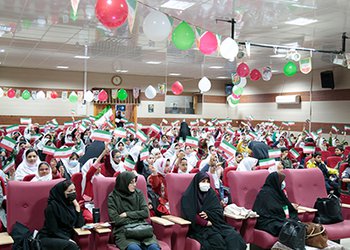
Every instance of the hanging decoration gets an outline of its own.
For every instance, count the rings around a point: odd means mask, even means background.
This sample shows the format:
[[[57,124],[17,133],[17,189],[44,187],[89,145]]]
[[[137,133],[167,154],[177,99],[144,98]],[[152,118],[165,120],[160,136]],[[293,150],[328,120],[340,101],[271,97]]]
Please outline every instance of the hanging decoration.
[[[266,68],[265,66],[262,70],[262,79],[265,81],[269,81],[272,77],[272,71],[271,67],[267,66]]]
[[[155,98],[157,93],[156,89],[151,85],[149,85],[145,90],[145,94],[146,98],[151,99]]]
[[[234,107],[238,104],[240,100],[240,96],[237,98],[238,97],[233,94],[232,94],[227,97],[227,101],[230,107]]]
[[[127,99],[128,95],[126,90],[124,89],[119,89],[117,96],[119,100],[123,101]]]
[[[208,55],[212,54],[213,53],[217,50],[218,43],[216,35],[211,32],[205,31],[200,38],[199,43],[199,49],[203,54]]]
[[[7,92],[7,96],[10,98],[14,98],[16,94],[16,91],[14,89],[10,88]]]
[[[309,57],[307,58],[301,59],[299,62],[299,66],[300,70],[303,74],[307,74],[311,72],[312,68],[312,62],[311,57]]]
[[[232,93],[236,95],[237,96],[241,96],[243,92],[244,89],[242,87],[234,86],[232,90]]]
[[[52,99],[54,99],[58,98],[58,93],[56,91],[52,91],[50,95]]]
[[[235,86],[243,88],[245,87],[247,83],[247,79],[243,77],[240,77],[240,82],[237,84]]]
[[[24,90],[22,93],[22,95],[21,95],[24,100],[26,100],[30,99],[31,96],[29,91],[28,90]]]
[[[237,68],[237,74],[241,77],[247,77],[249,75],[250,71],[249,66],[245,63],[241,63]]]
[[[289,77],[295,75],[297,71],[297,67],[294,62],[290,61],[286,63],[284,67],[284,74]]]
[[[73,13],[73,14],[76,18],[77,14],[78,6],[79,6],[80,0],[71,0],[71,5]]]
[[[162,12],[154,11],[153,11],[148,14],[144,20],[143,25],[143,30],[148,39],[154,41],[162,41],[168,38],[169,35],[171,31],[171,24],[168,17],[164,14]]]
[[[4,92],[2,88],[0,86],[0,97],[3,97],[4,96]]]
[[[230,61],[234,61],[234,60],[238,53],[239,49],[237,42],[235,41],[230,37],[228,37],[221,43],[220,48],[220,52],[221,56]]]
[[[104,102],[108,100],[108,94],[105,90],[101,90],[98,95],[98,100]]]
[[[183,91],[183,85],[178,81],[177,81],[173,83],[171,87],[172,92],[176,95],[180,95]]]
[[[38,93],[37,91],[36,98],[40,100],[45,99],[45,93],[43,91],[39,91]]]
[[[95,10],[96,16],[98,19],[105,27],[110,28],[116,28],[122,25],[126,20],[128,16],[128,6],[125,0],[97,0],[96,7],[95,5]]]
[[[261,74],[259,70],[255,69],[253,69],[250,73],[250,79],[253,81],[257,81],[261,78]]]
[[[84,100],[89,103],[93,101],[94,99],[94,95],[90,90],[86,92],[85,91]]]
[[[136,12],[138,4],[138,1],[136,0],[127,0],[128,8],[128,12],[127,21],[128,19],[129,32],[132,33],[135,21]]]
[[[199,90],[200,88],[201,93],[203,93],[208,92],[211,88],[211,81],[206,77],[202,77],[199,82],[198,85]]]
[[[69,97],[69,101],[72,103],[76,103],[78,100],[78,96],[76,92],[74,91],[70,93]]]
[[[187,50],[191,48],[192,47],[195,40],[195,34],[192,28],[184,21],[182,21],[174,30],[172,34],[172,42],[174,43],[175,47],[179,49],[180,50]]]

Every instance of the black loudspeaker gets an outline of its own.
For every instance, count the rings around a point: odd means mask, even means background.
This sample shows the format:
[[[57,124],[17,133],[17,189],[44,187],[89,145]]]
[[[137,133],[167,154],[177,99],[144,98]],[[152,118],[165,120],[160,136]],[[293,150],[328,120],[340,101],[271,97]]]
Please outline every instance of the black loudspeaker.
[[[322,88],[329,88],[334,89],[334,82],[333,71],[323,71],[322,73],[321,71],[320,77],[321,75],[321,80]]]

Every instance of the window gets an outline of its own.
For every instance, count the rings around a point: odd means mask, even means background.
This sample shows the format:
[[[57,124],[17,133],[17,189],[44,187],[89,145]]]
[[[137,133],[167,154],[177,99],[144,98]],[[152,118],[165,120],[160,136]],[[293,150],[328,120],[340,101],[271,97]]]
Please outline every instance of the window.
[[[197,95],[183,95],[179,96],[171,95],[166,95],[165,100],[165,113],[168,114],[198,114],[199,108],[198,106],[201,105],[201,97],[203,96],[195,94]]]

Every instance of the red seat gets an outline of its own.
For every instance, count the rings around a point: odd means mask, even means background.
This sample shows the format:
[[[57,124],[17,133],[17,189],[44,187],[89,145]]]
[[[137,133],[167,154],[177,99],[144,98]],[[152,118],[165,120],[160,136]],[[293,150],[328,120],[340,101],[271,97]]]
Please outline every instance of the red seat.
[[[62,181],[62,179],[58,179],[60,180],[56,180],[41,182],[29,182],[9,181],[7,188],[7,231],[11,232],[14,225],[17,221],[25,225],[31,230],[40,230],[43,226],[45,218],[44,211],[47,206],[47,201],[51,188],[58,183]],[[90,238],[89,235],[87,235],[75,239],[81,249],[89,249],[89,242]]]
[[[335,168],[336,166],[342,159],[340,156],[329,156],[327,159],[327,166],[331,168]]]
[[[28,174],[30,175],[26,175],[23,179],[23,181],[29,182],[37,175],[33,174]]]
[[[77,172],[79,173],[76,173],[71,176],[71,180],[74,184],[76,189],[77,201],[79,201],[83,200],[82,195],[82,179],[83,177],[81,172]]]
[[[228,174],[228,182],[231,194],[232,202],[236,204],[237,206],[244,207],[248,209],[252,209],[257,195],[261,189],[264,184],[267,177],[270,173],[267,171],[249,171],[245,172],[237,171],[230,171]],[[244,239],[248,242],[264,249],[270,249],[277,240],[277,238],[266,232],[261,230],[255,229],[256,219],[249,219],[246,223],[242,228],[241,232],[243,235]]]
[[[325,162],[330,155],[331,157],[331,153],[328,151],[321,151],[321,155],[322,161],[324,161]]]
[[[234,171],[238,168],[236,167],[227,167],[224,169],[223,178],[223,185],[227,187],[228,187],[228,182],[227,175],[229,171]]]
[[[349,204],[350,204],[350,194],[347,188],[347,183],[341,182],[341,193],[340,198],[342,202],[342,203]],[[348,163],[347,162],[340,164],[339,172],[339,176],[341,177],[344,170],[348,167]]]
[[[333,146],[331,146],[327,148],[327,151],[329,151],[331,155],[335,155],[335,147]]]
[[[108,196],[113,190],[116,182],[116,178],[110,177],[95,177],[93,181],[94,203],[94,207],[100,208],[100,218],[101,222],[105,222],[110,221],[108,213]],[[170,249],[171,241],[171,235],[173,231],[172,226],[164,226],[156,223],[152,223],[156,237],[157,235],[158,242],[161,248],[165,250]],[[94,249],[107,249],[114,250],[118,249],[114,242],[109,244],[110,237],[110,233],[100,233],[102,234],[94,233]],[[142,175],[138,175],[136,187],[141,190],[145,196],[146,200],[148,200],[147,191],[147,184],[145,179]]]
[[[325,188],[324,177],[320,169],[316,168],[308,169],[283,170],[286,175],[286,188],[288,193],[288,197],[290,201],[307,207],[313,207],[315,202],[319,197],[322,198],[327,197],[326,186]],[[346,238],[350,238],[350,209],[343,208],[343,213],[344,221],[339,223],[324,225],[327,231],[328,237],[331,240],[337,240]]]

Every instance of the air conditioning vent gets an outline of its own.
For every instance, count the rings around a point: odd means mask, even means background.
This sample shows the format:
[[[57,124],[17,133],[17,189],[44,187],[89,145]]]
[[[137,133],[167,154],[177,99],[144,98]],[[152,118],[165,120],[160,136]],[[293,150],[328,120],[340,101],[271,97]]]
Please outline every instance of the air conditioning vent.
[[[284,95],[282,96],[276,96],[276,99],[275,100],[277,104],[299,104],[301,100],[301,99],[300,95]]]

